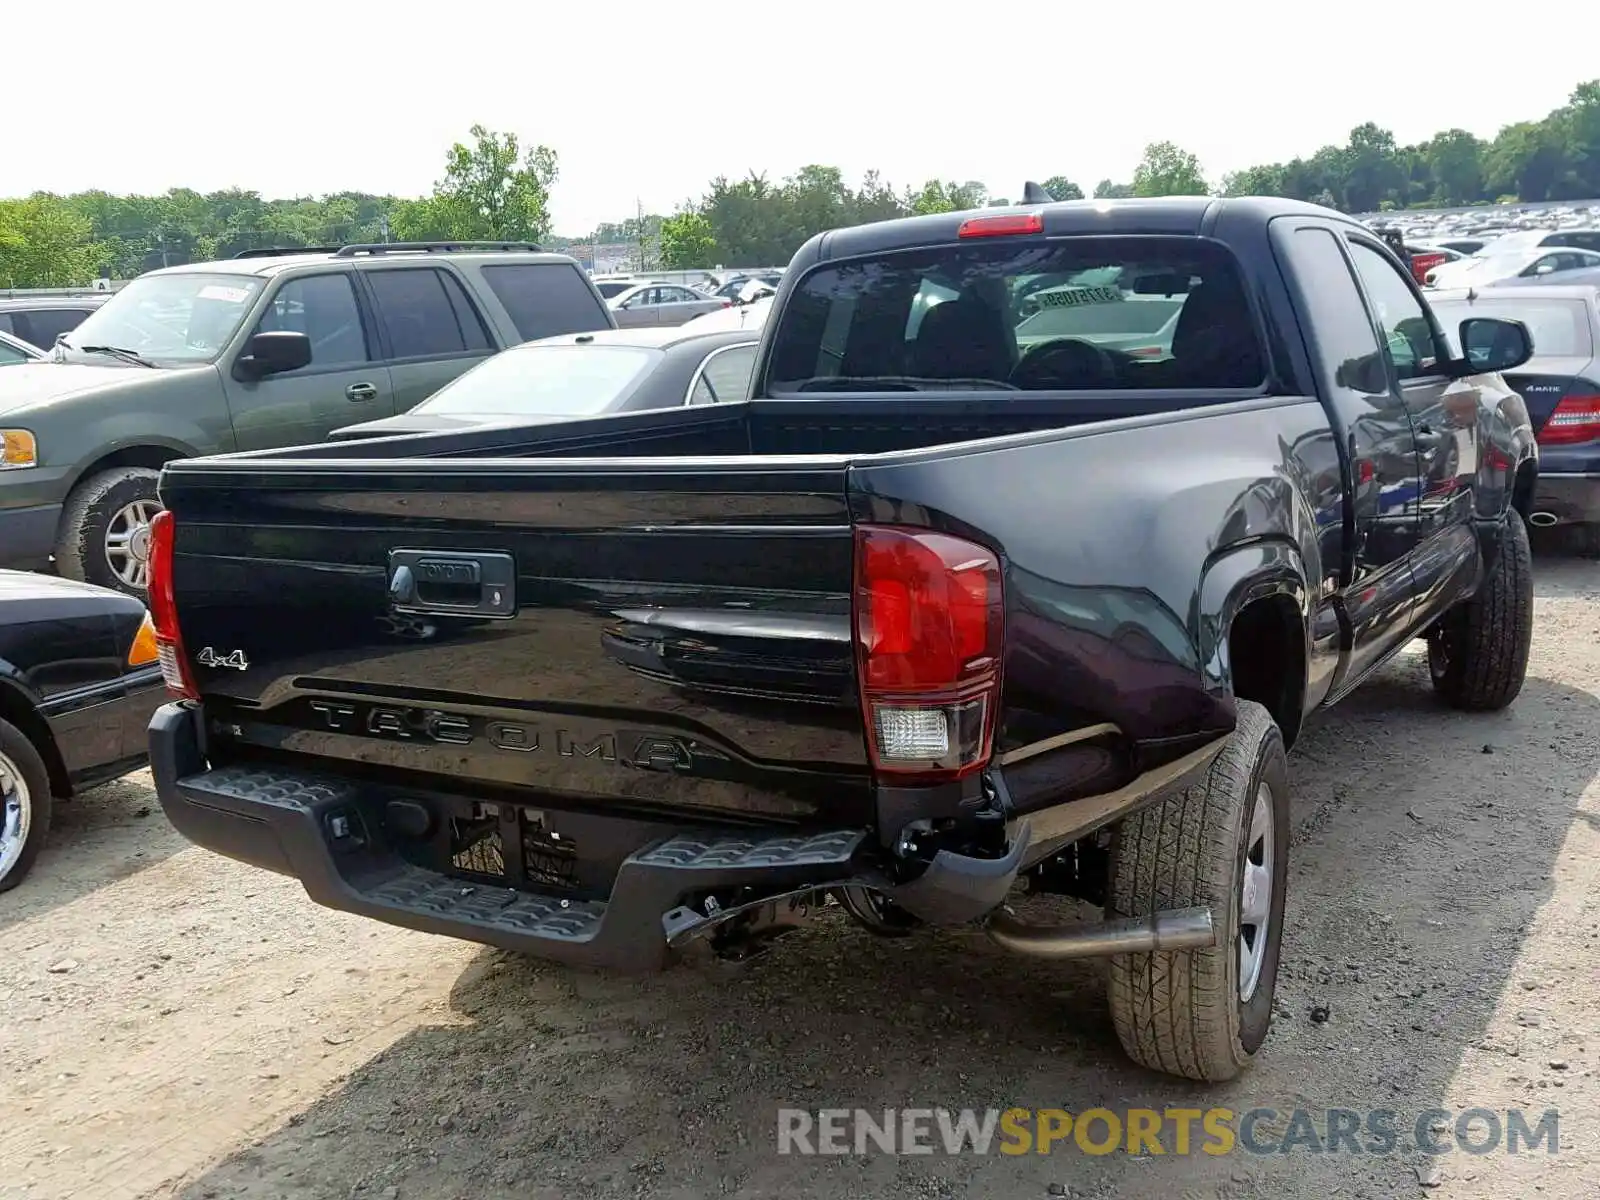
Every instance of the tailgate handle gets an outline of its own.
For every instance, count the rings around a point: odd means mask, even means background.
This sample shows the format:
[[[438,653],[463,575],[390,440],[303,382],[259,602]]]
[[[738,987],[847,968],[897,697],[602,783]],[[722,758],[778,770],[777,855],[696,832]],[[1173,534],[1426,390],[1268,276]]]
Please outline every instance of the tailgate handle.
[[[398,549],[389,554],[388,592],[391,605],[396,611],[445,615],[470,615],[507,618],[515,614],[515,565],[510,555],[502,553],[475,553]]]

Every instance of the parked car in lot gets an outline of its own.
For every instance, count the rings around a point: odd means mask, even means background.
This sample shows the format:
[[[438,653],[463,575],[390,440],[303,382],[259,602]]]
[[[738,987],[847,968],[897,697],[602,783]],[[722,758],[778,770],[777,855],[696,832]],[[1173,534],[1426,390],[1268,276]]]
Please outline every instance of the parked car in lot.
[[[47,357],[44,352],[30,343],[7,333],[0,332],[0,366],[12,366],[24,363],[42,361]]]
[[[1457,332],[1474,357],[1456,355],[1412,277],[1368,230],[1338,213],[1287,200],[1193,198],[982,209],[831,231],[800,248],[762,336],[748,402],[179,461],[166,467],[154,533],[152,603],[173,702],[152,721],[153,772],[165,812],[196,843],[299,879],[320,904],[573,963],[656,968],[695,939],[731,955],[757,948],[832,898],[876,933],[979,922],[1008,951],[1041,958],[1111,955],[1110,1009],[1122,1044],[1141,1064],[1197,1079],[1228,1079],[1255,1057],[1268,1030],[1283,926],[1290,820],[1286,750],[1317,710],[1342,698],[1412,639],[1426,637],[1433,689],[1459,710],[1503,709],[1523,686],[1532,628],[1532,577],[1524,519],[1537,486],[1538,455],[1524,403],[1497,373],[1529,358],[1524,326],[1474,314]],[[1016,281],[1028,276],[1099,281],[1063,305],[1109,310],[1093,331],[1018,347]],[[1004,907],[1019,880],[1103,907],[1104,924],[1031,925]],[[1179,309],[1166,352],[1146,358],[1115,348],[1149,321],[1141,291],[1162,276]]]
[[[1538,281],[1561,282],[1563,277],[1575,272],[1593,272],[1600,269],[1600,253],[1576,248],[1552,249],[1533,248],[1500,253],[1483,252],[1478,255],[1447,262],[1429,269],[1424,277],[1428,285],[1441,288],[1496,286]]]
[[[699,332],[709,332],[715,330],[741,330],[756,331],[760,330],[772,308],[773,297],[765,296],[745,304],[737,304],[729,308],[716,310],[691,319],[682,328]]]
[[[731,306],[732,300],[720,297],[709,297],[683,285],[649,282],[638,284],[619,293],[606,301],[618,327],[634,327],[654,325],[676,326],[704,313]]]
[[[1520,321],[1531,331],[1534,357],[1505,378],[1524,400],[1540,449],[1540,469],[1528,519],[1536,526],[1568,525],[1581,550],[1600,556],[1600,291],[1593,286],[1546,285],[1538,287],[1443,292],[1429,298],[1448,329],[1463,321],[1484,316]],[[1497,352],[1493,343],[1477,342],[1465,346],[1466,356],[1480,360]]]
[[[0,372],[0,434],[6,441],[0,478],[0,566],[37,566],[52,558],[64,576],[142,594],[149,514],[156,511],[156,482],[161,464],[188,455],[297,445],[321,440],[335,427],[404,412],[476,363],[505,347],[548,335],[615,327],[604,303],[574,259],[525,244],[424,243],[347,246],[337,251],[251,251],[235,259],[162,269],[132,280],[54,348],[51,364]]]
[[[339,428],[330,435],[336,440],[414,433],[442,433],[474,426],[567,420],[651,409],[746,400],[757,341],[744,332],[706,332],[687,326],[602,331],[542,339],[508,350],[474,367],[404,415]]]
[[[0,297],[0,334],[10,334],[42,350],[51,349],[60,334],[71,332],[108,299],[106,295],[87,294],[76,296]]]
[[[49,830],[53,804],[143,766],[147,758],[147,727],[153,712],[166,698],[157,661],[157,646],[142,603],[122,593],[34,573],[0,570],[0,892],[15,887],[31,869]]]

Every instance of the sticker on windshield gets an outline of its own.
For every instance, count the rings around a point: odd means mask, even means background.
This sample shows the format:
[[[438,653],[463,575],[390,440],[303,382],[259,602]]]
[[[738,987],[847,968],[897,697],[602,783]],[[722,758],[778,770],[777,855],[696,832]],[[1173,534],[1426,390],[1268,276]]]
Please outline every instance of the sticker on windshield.
[[[1037,292],[1032,298],[1042,307],[1064,307],[1125,302],[1125,297],[1121,289],[1116,287],[1099,286],[1072,288]]]
[[[251,293],[249,288],[221,285],[205,285],[198,294],[199,299],[215,300],[233,303],[241,303],[247,300]]]

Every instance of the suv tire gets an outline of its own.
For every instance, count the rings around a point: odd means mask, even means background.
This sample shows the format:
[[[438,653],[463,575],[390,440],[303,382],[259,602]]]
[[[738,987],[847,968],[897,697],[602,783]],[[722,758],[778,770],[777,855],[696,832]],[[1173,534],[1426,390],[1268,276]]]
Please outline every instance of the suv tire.
[[[1533,573],[1528,531],[1519,512],[1510,510],[1495,563],[1473,597],[1446,612],[1427,636],[1430,676],[1435,690],[1450,706],[1467,711],[1494,711],[1508,706],[1520,692],[1526,676],[1533,628]]]
[[[1122,820],[1113,833],[1106,910],[1107,919],[1148,915],[1163,910],[1209,905],[1219,937],[1211,948],[1115,956],[1110,961],[1109,1002],[1117,1035],[1127,1054],[1141,1066],[1208,1083],[1231,1079],[1253,1060],[1267,1034],[1271,1020],[1282,935],[1289,832],[1288,773],[1283,737],[1265,707],[1240,699],[1235,730],[1200,785]]]
[[[38,750],[23,732],[8,722],[0,719],[0,893],[20,884],[33,865],[47,836],[52,810],[52,797],[48,772]]]
[[[120,467],[96,473],[77,485],[65,503],[56,552],[57,570],[64,577],[117,590],[144,599],[147,589],[135,580],[140,579],[141,548],[147,545],[147,531],[141,538],[134,527],[133,515],[142,509],[157,507],[158,471],[137,467]],[[109,551],[108,537],[116,523],[116,535],[126,547],[114,563]]]

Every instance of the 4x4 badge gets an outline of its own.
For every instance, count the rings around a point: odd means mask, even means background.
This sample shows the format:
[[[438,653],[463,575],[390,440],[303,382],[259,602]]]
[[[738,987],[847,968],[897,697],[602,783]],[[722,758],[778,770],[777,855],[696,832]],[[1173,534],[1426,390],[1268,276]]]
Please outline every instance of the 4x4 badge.
[[[248,669],[249,664],[247,658],[242,650],[232,651],[225,656],[217,653],[212,647],[208,646],[202,649],[196,657],[196,661],[203,666],[218,668],[228,668],[244,671]]]

